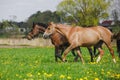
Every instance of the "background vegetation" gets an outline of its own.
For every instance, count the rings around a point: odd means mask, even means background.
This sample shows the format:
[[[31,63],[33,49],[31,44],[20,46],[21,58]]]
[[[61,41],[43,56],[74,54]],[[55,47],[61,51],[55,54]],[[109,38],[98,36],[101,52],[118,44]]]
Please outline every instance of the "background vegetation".
[[[110,1],[108,0],[63,0],[58,6],[58,8],[57,6],[58,13],[63,14],[65,14],[61,16],[63,17],[69,22],[76,22],[77,25],[84,26],[89,26],[98,25],[98,24],[101,19],[106,19],[104,18],[108,17],[108,15],[107,10],[110,5]],[[72,20],[69,20],[70,19]]]
[[[33,22],[38,22],[47,23],[53,21],[51,22],[60,23],[65,23],[74,25],[87,26],[99,25],[100,21],[108,20],[112,20],[115,24],[113,26],[113,31],[117,32],[120,31],[120,4],[120,0],[64,0],[60,2],[57,7],[57,10],[53,12],[49,10],[43,12],[39,11],[36,12],[32,14],[31,15],[26,21],[22,22],[17,22],[10,20],[11,21],[5,20],[4,19],[1,23],[0,21],[0,37],[10,37],[14,35],[14,36],[21,35],[26,35],[30,30],[32,26]]]

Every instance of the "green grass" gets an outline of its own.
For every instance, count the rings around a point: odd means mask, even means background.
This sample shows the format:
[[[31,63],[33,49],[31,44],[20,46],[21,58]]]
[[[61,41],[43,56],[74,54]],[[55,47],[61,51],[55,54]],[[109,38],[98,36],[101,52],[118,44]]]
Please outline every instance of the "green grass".
[[[70,52],[67,57],[68,62],[64,63],[59,60],[58,62],[55,62],[54,57],[54,48],[50,48],[46,47],[45,48],[41,47],[42,48],[1,48],[0,51],[0,80],[120,80],[120,60],[118,57],[117,51],[115,54],[117,62],[115,65],[113,62],[111,56],[106,48],[104,49],[105,51],[105,53],[102,59],[99,63],[91,63],[89,54],[86,48],[82,48],[83,57],[85,61],[85,64],[82,64],[80,60],[80,58],[78,62],[73,62],[73,60],[74,58]],[[115,50],[116,51],[116,48],[114,48]],[[96,58],[95,59],[96,61]]]

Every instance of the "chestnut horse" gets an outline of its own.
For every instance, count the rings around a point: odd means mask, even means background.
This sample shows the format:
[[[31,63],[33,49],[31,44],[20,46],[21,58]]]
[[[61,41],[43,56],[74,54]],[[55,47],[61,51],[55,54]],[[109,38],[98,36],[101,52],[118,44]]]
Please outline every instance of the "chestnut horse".
[[[64,51],[69,45],[69,44],[66,38],[59,33],[55,33],[57,34],[52,34],[52,36],[50,36],[52,44],[55,46],[55,61],[57,61],[57,57],[58,58],[62,60],[62,57],[61,56]],[[37,35],[41,33],[42,35],[45,31],[45,29],[49,26],[47,24],[39,23],[33,23],[33,25],[32,29],[27,36],[27,39],[30,40],[37,36]],[[93,60],[93,55],[92,50],[93,49],[89,48],[88,49],[90,53],[91,59],[91,63]],[[74,56],[75,56],[74,49],[71,51]],[[94,47],[94,55],[96,51],[96,47]],[[77,55],[75,59],[75,61],[77,61],[78,55]]]
[[[67,48],[64,52],[64,55],[62,61],[63,59],[63,63],[66,59],[66,56],[70,50],[71,50],[80,46],[81,47],[85,47],[98,46],[98,51],[100,52],[99,56],[97,60],[97,64],[99,62],[102,57],[104,53],[100,46],[99,45],[103,43],[105,43],[109,50],[112,56],[114,62],[116,63],[116,61],[114,55],[114,50],[112,49],[111,42],[112,34],[108,29],[101,26],[92,27],[88,28],[83,28],[79,26],[73,27],[67,26],[69,25],[58,24],[50,23],[48,27],[43,35],[43,37],[47,37],[58,32],[67,38],[68,41],[70,45]],[[82,53],[78,53],[79,56]],[[82,57],[81,55],[80,58]]]

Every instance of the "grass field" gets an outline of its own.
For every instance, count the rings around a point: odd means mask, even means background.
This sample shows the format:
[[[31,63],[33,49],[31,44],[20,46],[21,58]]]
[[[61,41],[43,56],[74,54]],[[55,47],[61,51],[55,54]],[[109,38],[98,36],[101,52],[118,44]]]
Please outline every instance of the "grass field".
[[[115,54],[117,62],[115,65],[113,62],[111,56],[106,48],[105,51],[105,53],[101,61],[98,63],[93,62],[92,64],[90,61],[90,57],[88,52],[86,48],[82,48],[83,57],[85,61],[85,64],[82,64],[80,60],[77,62],[73,62],[74,57],[73,57],[71,53],[69,53],[69,55],[67,57],[68,62],[64,63],[59,60],[59,62],[55,62],[54,57],[54,48],[44,47],[40,47],[42,48],[0,48],[0,80],[120,80],[120,58],[119,60],[118,55],[116,52],[116,48],[114,48],[115,50]],[[96,58],[95,59],[96,61]]]

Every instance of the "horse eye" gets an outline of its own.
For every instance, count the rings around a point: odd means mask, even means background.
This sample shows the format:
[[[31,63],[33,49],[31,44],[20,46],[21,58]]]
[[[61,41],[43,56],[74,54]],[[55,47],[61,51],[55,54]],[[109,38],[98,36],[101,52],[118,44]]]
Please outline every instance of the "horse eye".
[[[50,30],[50,28],[47,29]]]

